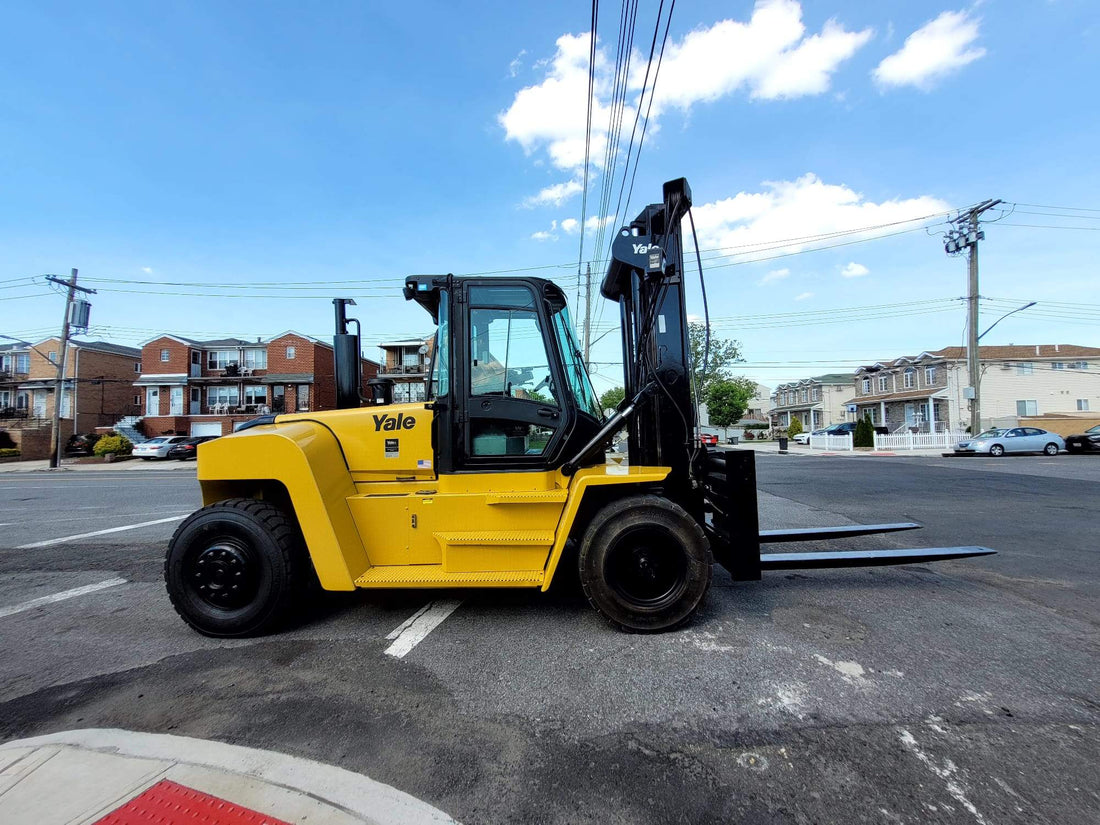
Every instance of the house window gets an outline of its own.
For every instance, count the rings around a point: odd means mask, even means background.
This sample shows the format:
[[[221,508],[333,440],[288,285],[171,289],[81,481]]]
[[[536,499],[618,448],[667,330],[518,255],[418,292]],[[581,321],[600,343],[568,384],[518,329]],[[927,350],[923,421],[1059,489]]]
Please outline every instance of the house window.
[[[239,406],[239,387],[234,385],[228,385],[226,386],[216,386],[208,388],[207,395],[207,400],[208,406],[213,406],[216,404],[226,404],[232,407]]]
[[[57,363],[57,355],[56,351],[48,351],[48,359],[52,362]]]
[[[930,386],[934,385],[936,381],[936,374],[937,370],[936,367],[927,367],[925,370],[925,376],[926,384]]]
[[[903,383],[905,388],[913,388],[916,383],[916,371],[911,368],[904,370],[904,376]]]
[[[238,364],[238,350],[212,350],[207,353],[207,365],[209,369],[223,370],[228,366]]]
[[[1069,364],[1069,369],[1088,369],[1088,361],[1079,361],[1077,362],[1073,362]]]
[[[134,372],[140,374],[142,371],[142,366],[141,362],[135,362],[134,365]]]
[[[888,376],[880,376],[878,380],[878,387],[879,391],[884,393],[888,391],[889,385],[889,380]]]
[[[1057,370],[1063,370],[1067,367],[1064,362],[1052,362],[1052,369]]]
[[[134,398],[133,404],[136,406],[140,406],[141,400],[141,395],[135,395]]]
[[[815,387],[812,391],[812,399],[817,402],[820,398],[820,388]]]
[[[864,378],[862,381],[862,394],[866,395],[870,394],[871,390],[871,380],[868,378]]]
[[[257,405],[266,404],[267,400],[267,391],[265,386],[244,386],[244,403],[247,405]]]
[[[1077,399],[1076,404],[1078,411],[1090,411],[1089,403],[1089,399]]]
[[[286,349],[286,356],[285,356],[287,360],[294,360],[296,357],[296,350],[295,346],[287,346]]]
[[[309,395],[310,385],[306,384],[297,385],[297,411],[309,411]]]
[[[29,373],[29,353],[20,353],[15,355],[15,372],[21,374]]]
[[[808,401],[808,390],[804,389],[803,388],[801,395],[801,399],[804,403]]]
[[[1034,371],[1034,364],[1029,362],[1017,363],[1017,375],[1031,375]]]
[[[267,369],[267,353],[265,348],[249,348],[244,350],[244,367],[247,369]]]
[[[170,350],[166,348],[160,350],[160,358],[161,362],[168,362],[170,359]]]
[[[1037,400],[1016,400],[1017,415],[1018,417],[1027,416],[1033,416],[1037,415]]]

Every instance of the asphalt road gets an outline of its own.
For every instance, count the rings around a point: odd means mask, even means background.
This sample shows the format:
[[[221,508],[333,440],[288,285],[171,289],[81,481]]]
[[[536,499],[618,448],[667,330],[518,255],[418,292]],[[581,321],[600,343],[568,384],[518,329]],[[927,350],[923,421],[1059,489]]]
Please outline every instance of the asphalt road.
[[[1100,809],[1100,578],[1095,506],[1100,492],[1100,457],[979,459],[758,457],[763,527],[912,519],[929,525],[919,533],[847,540],[847,548],[985,544],[1001,551],[989,558],[892,568],[771,574],[761,583],[734,583],[720,571],[706,605],[690,628],[658,636],[624,635],[609,628],[570,586],[539,593],[398,592],[339,595],[323,602],[294,629],[265,639],[219,642],[195,635],[172,613],[160,582],[163,549],[176,521],[34,547],[28,545],[181,515],[199,504],[198,487],[189,471],[0,476],[0,740],[85,726],[175,733],[279,750],[341,765],[419,796],[467,823],[535,822],[960,823],[1096,823]],[[401,660],[385,654],[391,633],[428,602],[449,599],[462,604]],[[27,602],[90,586],[103,588],[27,608]]]

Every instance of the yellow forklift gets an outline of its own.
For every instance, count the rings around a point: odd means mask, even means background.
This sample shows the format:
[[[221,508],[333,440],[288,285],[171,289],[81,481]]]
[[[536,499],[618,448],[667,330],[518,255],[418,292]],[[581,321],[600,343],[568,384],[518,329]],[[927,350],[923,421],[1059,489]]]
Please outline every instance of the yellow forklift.
[[[169,597],[182,618],[201,634],[224,637],[252,635],[273,629],[310,587],[333,591],[380,588],[548,588],[556,575],[577,575],[592,606],[620,629],[637,632],[667,631],[689,621],[708,591],[715,560],[738,581],[759,579],[764,570],[912,563],[993,553],[983,547],[761,554],[761,543],[817,540],[913,529],[912,523],[759,531],[753,451],[704,447],[700,440],[691,389],[692,369],[686,314],[681,221],[690,214],[691,192],[685,179],[665,183],[662,202],[648,206],[616,235],[601,294],[619,305],[626,399],[606,421],[589,378],[561,287],[542,278],[417,276],[407,278],[403,295],[425,309],[437,325],[425,402],[393,403],[391,383],[377,379],[362,396],[358,323],[346,317],[347,298],[335,300],[337,410],[264,416],[198,450],[198,476],[205,506],[180,524],[168,548],[164,572]],[[626,428],[628,462],[608,461],[604,449]]]

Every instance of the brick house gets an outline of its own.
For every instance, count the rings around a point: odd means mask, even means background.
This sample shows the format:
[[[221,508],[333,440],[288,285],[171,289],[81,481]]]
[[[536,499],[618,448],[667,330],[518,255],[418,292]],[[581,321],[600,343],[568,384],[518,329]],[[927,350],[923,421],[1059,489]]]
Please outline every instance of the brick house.
[[[1017,426],[1020,418],[1051,413],[1089,412],[1100,408],[1100,381],[1094,373],[1100,369],[1100,348],[1060,344],[1034,345],[980,346],[982,426]],[[965,347],[950,347],[862,366],[855,372],[854,395],[845,402],[856,407],[855,417],[869,416],[875,425],[887,427],[890,431],[963,432],[969,425],[969,403],[965,391],[970,384]]]
[[[778,385],[772,394],[769,415],[773,427],[789,427],[792,420],[797,419],[801,423],[803,431],[810,431],[845,421],[845,402],[851,391],[853,373],[841,373],[816,376]]]
[[[222,435],[231,432],[238,423],[272,412],[316,411],[335,408],[335,369],[332,345],[289,330],[264,341],[230,338],[201,341],[165,333],[144,343],[141,350],[141,376],[132,384],[137,390],[145,434],[150,437],[163,434]],[[363,382],[377,374],[378,365],[367,359],[360,359]]]
[[[74,432],[89,432],[99,427],[109,426],[122,417],[136,412],[133,380],[140,368],[141,353],[138,349],[102,341],[69,341],[62,395],[61,418],[61,438],[66,441]],[[35,343],[19,343],[0,347],[0,428],[6,429],[21,446],[24,459],[45,458],[48,454],[55,398],[60,339],[54,336]]]

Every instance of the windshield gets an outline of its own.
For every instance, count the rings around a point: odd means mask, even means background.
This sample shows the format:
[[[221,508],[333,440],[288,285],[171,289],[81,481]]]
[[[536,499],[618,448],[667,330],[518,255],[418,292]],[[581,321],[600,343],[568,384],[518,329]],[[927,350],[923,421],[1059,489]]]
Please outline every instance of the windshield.
[[[1092,434],[1100,434],[1100,423],[1088,429],[1085,433]]]
[[[580,410],[589,414],[599,420],[603,420],[603,414],[592,386],[582,354],[576,340],[567,306],[563,305],[552,313],[554,332],[563,355],[566,380]]]
[[[450,370],[449,351],[449,317],[448,298],[446,290],[440,290],[440,298],[438,312],[438,324],[435,341],[432,349],[427,396],[428,400],[444,397],[449,393],[449,374]]]
[[[993,429],[982,432],[973,440],[983,440],[992,438],[1003,437],[1008,431],[1004,429]]]

